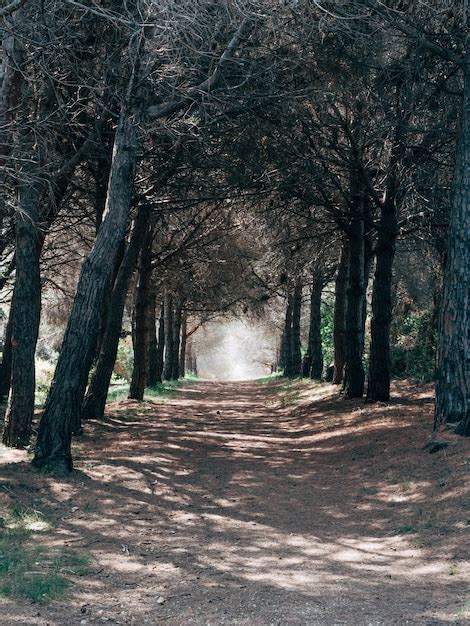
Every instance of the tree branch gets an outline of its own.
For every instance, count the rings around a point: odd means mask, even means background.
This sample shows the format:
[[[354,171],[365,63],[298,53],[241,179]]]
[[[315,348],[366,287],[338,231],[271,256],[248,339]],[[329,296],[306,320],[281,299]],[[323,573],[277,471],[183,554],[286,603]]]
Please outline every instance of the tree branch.
[[[191,88],[185,96],[178,100],[171,101],[158,105],[152,106],[147,109],[147,116],[154,120],[163,118],[182,109],[190,101],[200,97],[214,89],[220,79],[222,67],[233,58],[236,51],[246,34],[250,25],[250,21],[246,17],[242,22],[230,41],[227,47],[221,56],[212,74],[204,81],[195,87]]]

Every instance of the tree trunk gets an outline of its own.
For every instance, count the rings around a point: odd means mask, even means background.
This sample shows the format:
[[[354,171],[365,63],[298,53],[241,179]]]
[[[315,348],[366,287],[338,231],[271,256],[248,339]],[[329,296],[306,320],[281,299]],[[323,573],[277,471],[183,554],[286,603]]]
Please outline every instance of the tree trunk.
[[[163,380],[170,380],[172,375],[174,351],[173,318],[173,298],[171,293],[167,290],[165,293],[164,308],[164,312],[165,352],[164,357]]]
[[[334,370],[332,384],[341,384],[343,381],[345,361],[345,336],[347,279],[349,263],[348,244],[348,240],[344,236],[340,257],[335,284],[335,297],[333,329],[334,357]]]
[[[470,437],[470,330],[469,326],[470,314],[470,128],[470,43],[467,40],[467,48],[463,66],[464,72],[464,98],[461,129],[457,150],[454,177],[453,202],[449,218],[447,249],[440,314],[438,343],[435,418],[434,426],[435,430],[442,424],[448,422],[460,422],[455,432]]]
[[[101,418],[104,413],[108,391],[117,354],[122,325],[122,320],[130,281],[134,272],[147,227],[150,213],[149,207],[142,205],[138,210],[131,236],[118,272],[110,299],[105,331],[94,374],[89,385],[83,407],[82,417],[86,419],[92,417]]]
[[[364,287],[362,307],[361,347],[361,354],[364,354],[366,333],[367,311],[367,295],[369,282],[371,275],[372,267],[374,259],[374,242],[373,231],[374,227],[370,207],[367,207],[365,211],[364,228]]]
[[[302,301],[302,284],[297,280],[294,289],[292,307],[292,324],[291,347],[291,366],[290,377],[296,377],[301,375],[302,369],[301,343],[300,336],[300,325]]]
[[[185,370],[189,370],[192,374],[193,372],[193,349],[192,336],[187,337],[186,346],[186,357]]]
[[[11,375],[12,353],[12,338],[13,312],[14,302],[12,298],[7,325],[5,331],[4,344],[2,358],[2,362],[0,368],[0,400],[8,398],[10,391]]]
[[[182,316],[181,329],[181,343],[180,350],[179,371],[180,377],[184,378],[186,374],[186,358],[187,336],[187,316],[185,311]]]
[[[49,392],[39,429],[35,456],[33,462],[35,466],[47,466],[58,472],[72,471],[71,441],[72,433],[79,425],[80,415],[99,324],[99,314],[102,308],[108,282],[112,273],[116,254],[123,239],[133,197],[134,180],[138,150],[137,120],[123,107],[116,132],[105,216],[92,249],[82,267],[77,290],[51,388]]]
[[[317,380],[321,380],[323,372],[323,358],[321,328],[321,301],[323,286],[321,272],[314,272],[312,286],[310,304],[310,321],[309,328],[308,351],[310,363],[310,369],[307,375],[312,379]]]
[[[293,295],[290,288],[287,295],[286,311],[282,343],[282,350],[281,361],[284,365],[283,372],[283,376],[290,377],[292,374],[292,324],[293,302]]]
[[[153,303],[151,291],[152,265],[152,249],[153,231],[149,227],[142,249],[140,258],[139,277],[135,307],[135,332],[134,353],[133,370],[129,393],[129,399],[143,400],[147,382],[149,358],[150,332],[151,328],[152,306]]]
[[[157,370],[158,350],[157,325],[156,320],[156,297],[155,288],[152,288],[150,308],[149,344],[148,363],[148,368],[147,385],[151,388],[156,386],[159,380],[157,380],[158,376]]]
[[[363,199],[362,195],[357,197],[356,207],[358,212],[352,219],[349,230],[349,259],[346,314],[345,331],[345,358],[344,381],[344,393],[347,398],[359,398],[363,396],[365,375],[362,359],[363,349],[362,336],[363,320],[364,276],[364,236]]]
[[[392,292],[393,262],[395,254],[395,245],[398,232],[398,225],[396,207],[394,199],[390,198],[382,207],[376,251],[376,265],[374,279],[372,301],[371,342],[367,394],[367,401],[388,401],[390,397],[391,364],[390,359],[390,327],[392,319]]]
[[[11,390],[8,407],[6,412],[2,443],[9,446],[22,448],[30,444],[35,400],[35,353],[39,327],[41,303],[41,287],[39,263],[41,248],[44,240],[39,225],[40,210],[39,205],[40,191],[25,180],[20,183],[19,194],[19,203],[20,207],[15,216],[16,270],[14,293],[14,306],[11,343],[12,349]]]
[[[165,339],[165,319],[164,304],[162,301],[161,312],[159,321],[158,336],[158,341],[156,359],[156,378],[155,376],[156,383],[161,383],[162,381],[164,361]]]
[[[182,322],[182,303],[178,300],[174,310],[173,321],[173,348],[171,372],[171,380],[178,380],[180,375],[179,369],[180,361],[181,326]]]

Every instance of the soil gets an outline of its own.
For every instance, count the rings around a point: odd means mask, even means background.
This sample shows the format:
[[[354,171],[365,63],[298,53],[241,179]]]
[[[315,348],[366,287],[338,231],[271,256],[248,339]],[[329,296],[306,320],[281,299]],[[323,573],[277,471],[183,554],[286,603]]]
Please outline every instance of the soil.
[[[87,422],[85,435],[75,443],[76,471],[64,480],[33,471],[24,452],[2,450],[0,469],[0,507],[5,510],[14,505],[40,511],[50,523],[49,530],[35,533],[42,545],[77,551],[92,558],[90,574],[76,579],[73,595],[45,606],[11,599],[0,600],[0,625],[150,624],[199,625],[317,625],[470,624],[469,501],[470,441],[445,431],[450,446],[431,455],[424,449],[432,424],[432,389],[403,383],[394,386],[394,400],[386,405],[342,400],[334,387],[307,382],[279,383],[196,383],[181,388],[174,399],[139,403],[127,401],[110,404],[105,420]]]

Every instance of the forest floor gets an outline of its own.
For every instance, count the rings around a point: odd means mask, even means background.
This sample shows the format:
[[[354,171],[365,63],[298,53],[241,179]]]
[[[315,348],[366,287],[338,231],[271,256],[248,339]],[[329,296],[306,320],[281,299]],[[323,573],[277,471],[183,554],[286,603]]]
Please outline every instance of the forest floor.
[[[422,449],[429,436],[432,414],[431,388],[395,383],[393,401],[387,405],[342,400],[331,386],[302,381],[288,383],[279,379],[262,383],[196,383],[180,388],[170,400],[136,403],[127,400],[110,404],[105,421],[87,423],[85,435],[74,444],[77,471],[65,480],[34,472],[23,452],[0,449],[0,514],[5,528],[19,519],[25,528],[21,549],[28,554],[39,577],[53,563],[73,585],[48,605],[9,597],[0,598],[0,625],[156,624],[325,625],[470,624],[470,503],[469,499],[470,441],[446,432],[450,446],[432,455]],[[86,563],[81,572],[74,566]]]

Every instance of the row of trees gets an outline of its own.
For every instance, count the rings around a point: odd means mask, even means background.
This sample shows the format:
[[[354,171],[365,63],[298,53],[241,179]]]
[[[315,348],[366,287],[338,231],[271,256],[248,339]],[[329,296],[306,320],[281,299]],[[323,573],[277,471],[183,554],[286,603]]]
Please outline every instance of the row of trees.
[[[60,291],[62,279],[57,274],[57,258],[63,258],[64,273],[75,285],[54,375],[39,426],[33,464],[64,472],[72,469],[71,438],[82,430],[82,418],[102,416],[127,309],[130,305],[134,358],[130,396],[141,400],[146,386],[184,372],[186,339],[202,323],[222,314],[261,310],[276,297],[287,299],[279,362],[288,376],[322,374],[320,315],[322,290],[335,278],[334,383],[343,383],[347,397],[362,397],[365,385],[366,290],[372,276],[372,311],[367,399],[388,400],[390,392],[390,332],[393,304],[393,268],[397,239],[423,240],[443,269],[437,376],[436,427],[447,421],[460,422],[459,433],[470,434],[468,383],[469,253],[469,57],[465,2],[410,5],[363,0],[351,3],[234,1],[210,2],[140,0],[131,6],[119,0],[104,3],[39,1],[9,3],[0,14],[3,31],[0,156],[2,163],[1,254],[6,288],[15,279],[2,363],[1,394],[9,395],[3,438],[5,444],[22,447],[30,443],[34,412],[35,360],[43,290]],[[302,289],[310,283],[311,313],[307,353],[302,361],[299,337]]]

